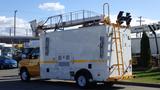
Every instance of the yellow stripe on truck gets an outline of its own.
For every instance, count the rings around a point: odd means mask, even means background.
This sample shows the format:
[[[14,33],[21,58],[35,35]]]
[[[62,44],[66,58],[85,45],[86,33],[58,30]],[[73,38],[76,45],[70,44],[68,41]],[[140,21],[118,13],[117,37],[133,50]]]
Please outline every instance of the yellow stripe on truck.
[[[53,64],[57,63],[57,61],[40,61],[40,64]]]
[[[69,62],[76,63],[103,63],[107,61],[105,60],[72,60]],[[55,61],[51,60],[48,60],[50,61],[40,61],[40,64],[55,64],[59,62],[54,60]],[[62,62],[63,62],[63,61],[62,60]]]
[[[73,60],[70,62],[77,63],[83,63],[96,62],[100,62],[100,60]]]

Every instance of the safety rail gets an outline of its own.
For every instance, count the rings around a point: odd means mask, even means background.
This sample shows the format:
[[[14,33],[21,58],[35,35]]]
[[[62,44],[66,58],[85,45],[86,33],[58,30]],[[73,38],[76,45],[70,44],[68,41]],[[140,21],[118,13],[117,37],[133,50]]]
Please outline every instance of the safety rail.
[[[81,10],[79,11],[71,12],[58,15],[49,17],[48,18],[43,24],[39,25],[39,28],[40,26],[42,30],[54,29],[58,29],[62,28],[63,29],[64,27],[68,27],[77,25],[81,25],[82,23],[82,25],[88,23],[95,23],[100,22],[103,17],[103,15],[90,11],[85,10]]]

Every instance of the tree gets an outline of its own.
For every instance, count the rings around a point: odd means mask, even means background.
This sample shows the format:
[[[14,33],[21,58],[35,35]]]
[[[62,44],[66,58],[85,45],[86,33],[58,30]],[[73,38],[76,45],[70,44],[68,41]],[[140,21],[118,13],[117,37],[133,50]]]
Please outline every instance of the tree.
[[[141,42],[141,59],[139,64],[143,67],[147,68],[151,66],[151,56],[150,45],[149,38],[146,33],[147,32],[143,32]]]

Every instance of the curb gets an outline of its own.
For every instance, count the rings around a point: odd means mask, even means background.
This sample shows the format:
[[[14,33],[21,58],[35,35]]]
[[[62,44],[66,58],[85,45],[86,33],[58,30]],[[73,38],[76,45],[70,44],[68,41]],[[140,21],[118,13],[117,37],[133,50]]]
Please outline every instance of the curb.
[[[115,84],[126,85],[137,86],[150,87],[160,88],[160,84],[154,84],[146,83],[132,82],[122,81],[119,81],[115,82]]]

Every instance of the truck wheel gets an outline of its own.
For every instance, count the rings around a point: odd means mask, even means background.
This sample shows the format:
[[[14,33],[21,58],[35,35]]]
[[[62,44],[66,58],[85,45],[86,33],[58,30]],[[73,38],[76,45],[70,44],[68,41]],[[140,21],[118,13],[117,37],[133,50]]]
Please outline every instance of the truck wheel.
[[[89,77],[86,76],[88,75],[79,74],[81,75],[78,75],[76,79],[76,83],[79,87],[83,88],[87,88],[89,85]]]
[[[30,79],[30,77],[28,71],[26,69],[22,69],[20,72],[20,76],[22,81],[29,81]]]

